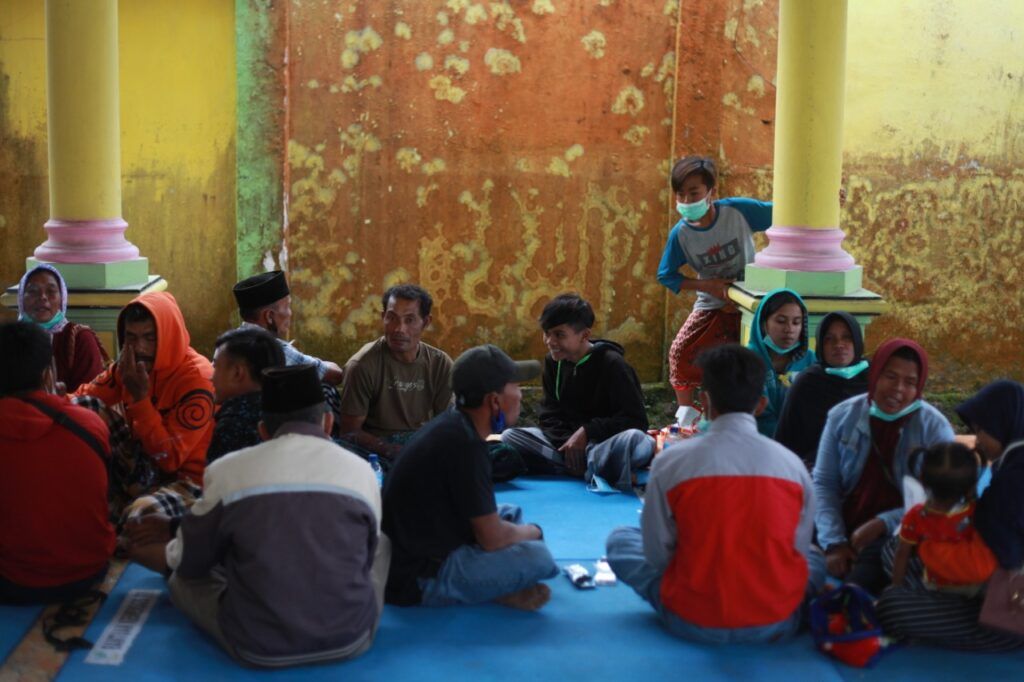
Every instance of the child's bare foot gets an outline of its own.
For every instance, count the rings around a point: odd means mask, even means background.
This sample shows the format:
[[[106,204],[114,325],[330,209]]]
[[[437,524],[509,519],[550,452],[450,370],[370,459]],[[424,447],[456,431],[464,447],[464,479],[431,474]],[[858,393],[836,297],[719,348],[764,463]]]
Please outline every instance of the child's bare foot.
[[[539,609],[550,600],[551,589],[543,583],[539,583],[519,591],[505,595],[496,599],[495,602],[502,605],[513,608],[530,611]]]

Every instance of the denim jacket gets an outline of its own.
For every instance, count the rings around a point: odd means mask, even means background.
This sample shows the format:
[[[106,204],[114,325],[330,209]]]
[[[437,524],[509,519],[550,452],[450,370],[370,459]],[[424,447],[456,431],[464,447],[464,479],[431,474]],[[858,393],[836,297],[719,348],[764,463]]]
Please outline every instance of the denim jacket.
[[[865,393],[843,401],[830,410],[820,442],[813,474],[814,490],[817,503],[816,521],[818,544],[824,548],[846,542],[853,529],[846,529],[842,513],[843,501],[858,483],[871,447],[871,433],[869,419],[869,404]],[[899,488],[906,473],[909,454],[918,447],[953,441],[954,433],[950,424],[942,413],[925,401],[921,407],[905,423],[896,448],[892,473]],[[893,533],[899,524],[903,514],[902,507],[882,513],[878,517],[885,521],[889,534]]]

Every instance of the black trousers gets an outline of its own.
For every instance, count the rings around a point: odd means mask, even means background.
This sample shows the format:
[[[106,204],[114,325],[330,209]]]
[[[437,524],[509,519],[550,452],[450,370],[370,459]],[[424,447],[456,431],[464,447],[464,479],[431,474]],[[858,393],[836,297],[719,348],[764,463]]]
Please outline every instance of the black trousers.
[[[50,604],[67,602],[87,593],[106,576],[108,566],[104,565],[101,571],[94,575],[82,580],[57,586],[39,587],[24,586],[10,581],[0,575],[0,604],[13,605]]]

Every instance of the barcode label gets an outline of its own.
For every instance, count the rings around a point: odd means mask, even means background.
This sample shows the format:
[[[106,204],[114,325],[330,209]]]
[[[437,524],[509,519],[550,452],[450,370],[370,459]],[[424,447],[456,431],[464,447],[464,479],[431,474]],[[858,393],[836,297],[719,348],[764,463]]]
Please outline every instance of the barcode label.
[[[145,622],[150,612],[161,594],[159,590],[136,589],[129,592],[123,600],[113,619],[106,627],[85,660],[86,664],[109,665],[120,665]]]

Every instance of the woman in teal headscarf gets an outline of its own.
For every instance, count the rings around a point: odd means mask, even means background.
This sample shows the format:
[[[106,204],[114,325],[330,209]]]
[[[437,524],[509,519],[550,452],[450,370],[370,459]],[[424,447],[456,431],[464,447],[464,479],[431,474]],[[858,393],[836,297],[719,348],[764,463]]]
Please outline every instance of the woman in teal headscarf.
[[[763,435],[774,437],[778,422],[789,387],[796,376],[804,369],[814,364],[816,358],[808,343],[808,323],[806,306],[799,295],[790,289],[776,289],[766,294],[756,310],[751,328],[748,347],[761,356],[768,369],[765,382],[764,394],[768,399],[768,404],[762,413],[757,416],[758,429]]]

